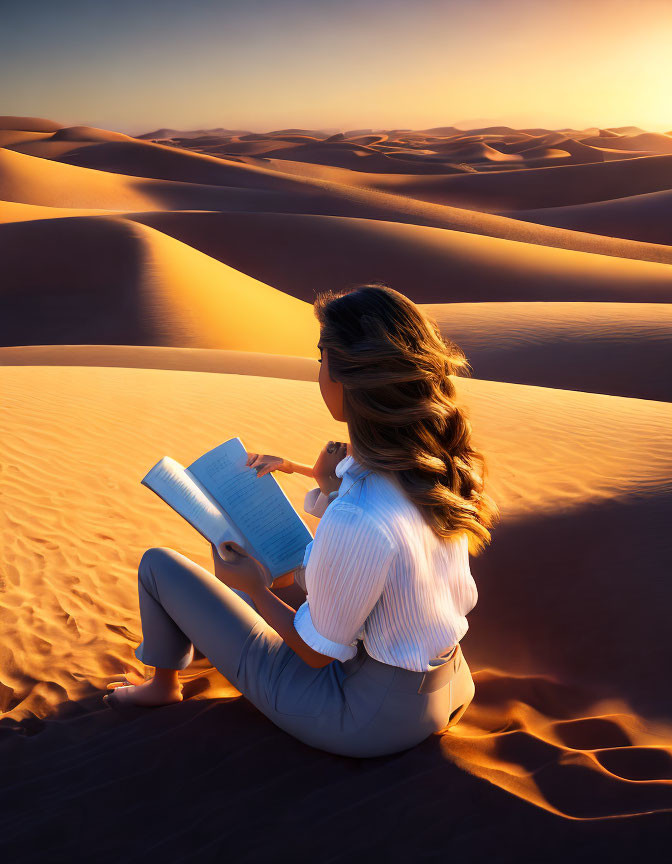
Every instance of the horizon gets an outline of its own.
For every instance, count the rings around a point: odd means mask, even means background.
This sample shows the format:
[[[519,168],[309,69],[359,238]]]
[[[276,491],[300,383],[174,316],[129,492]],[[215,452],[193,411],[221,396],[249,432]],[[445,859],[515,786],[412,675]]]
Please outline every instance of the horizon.
[[[515,131],[536,130],[541,129],[551,132],[564,132],[569,131],[580,132],[594,129],[612,131],[628,129],[638,129],[642,132],[672,136],[672,128],[655,129],[642,127],[635,124],[622,124],[618,126],[598,126],[594,124],[582,127],[572,126],[543,126],[539,124],[517,125],[491,119],[485,119],[470,126],[470,121],[446,122],[424,127],[404,127],[398,126],[376,127],[309,127],[287,126],[255,129],[251,127],[231,126],[210,126],[198,125],[181,128],[164,124],[148,129],[143,127],[135,131],[107,126],[96,127],[89,123],[81,122],[64,123],[52,117],[37,117],[37,115],[0,115],[0,118],[7,117],[26,119],[44,120],[61,124],[62,128],[88,127],[125,134],[132,138],[161,131],[190,133],[197,132],[230,132],[234,134],[245,133],[267,135],[299,132],[304,131],[320,132],[330,136],[338,134],[351,135],[390,132],[424,132],[434,129],[453,128],[463,132],[483,131],[489,128],[508,127]]]
[[[5,11],[0,41],[0,74],[13,84],[3,103],[3,115],[46,117],[66,126],[86,125],[136,136],[161,127],[182,130],[224,128],[260,132],[283,129],[357,130],[426,129],[443,125],[473,128],[494,125],[555,130],[634,126],[662,134],[672,129],[664,84],[672,74],[672,5],[665,0],[644,0],[635,7],[623,0],[595,0],[590,4],[565,0],[540,8],[528,0],[477,0],[469,4],[448,0],[343,0],[334,13],[333,3],[296,0],[280,5],[267,0],[214,4],[200,0],[186,7],[169,0],[143,7],[128,0],[119,0],[113,9],[98,0],[68,0],[61,4],[18,5]],[[446,124],[444,116],[467,118]]]

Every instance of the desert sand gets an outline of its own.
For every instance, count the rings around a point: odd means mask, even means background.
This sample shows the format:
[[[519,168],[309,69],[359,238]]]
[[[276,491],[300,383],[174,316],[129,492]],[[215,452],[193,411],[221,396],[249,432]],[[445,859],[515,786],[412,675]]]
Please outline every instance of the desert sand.
[[[332,136],[313,130],[159,130],[140,137],[35,118],[0,117],[1,380],[0,719],[3,848],[17,860],[49,842],[64,850],[86,849],[103,860],[124,860],[124,828],[144,826],[156,853],[201,861],[225,850],[233,860],[257,860],[274,855],[273,829],[290,837],[297,860],[319,860],[325,837],[346,833],[348,854],[367,853],[382,842],[403,860],[437,860],[453,853],[467,860],[584,861],[652,854],[669,834],[672,809],[672,644],[669,639],[672,490],[672,298],[670,221],[663,203],[672,186],[672,137],[635,129],[360,130]],[[490,547],[471,562],[480,595],[462,645],[476,682],[476,696],[461,722],[400,755],[364,760],[333,756],[304,745],[273,726],[202,655],[182,674],[185,702],[124,719],[104,709],[107,683],[144,670],[132,652],[141,637],[136,581],[138,561],[148,546],[167,545],[210,567],[209,545],[139,481],[163,454],[185,463],[238,434],[248,449],[311,463],[328,438],[344,439],[348,430],[329,415],[318,388],[318,327],[310,302],[318,290],[380,278],[418,303],[467,354],[473,376],[454,381],[488,465],[487,484],[502,513]],[[311,479],[282,473],[277,478],[299,511]]]

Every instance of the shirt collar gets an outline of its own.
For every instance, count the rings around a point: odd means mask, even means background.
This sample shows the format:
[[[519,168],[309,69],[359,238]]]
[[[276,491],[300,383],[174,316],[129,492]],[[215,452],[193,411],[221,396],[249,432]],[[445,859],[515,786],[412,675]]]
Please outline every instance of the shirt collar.
[[[360,463],[356,461],[352,455],[348,455],[341,460],[335,467],[334,471],[339,478],[343,478],[345,474],[350,475],[353,479],[362,475],[368,470]]]

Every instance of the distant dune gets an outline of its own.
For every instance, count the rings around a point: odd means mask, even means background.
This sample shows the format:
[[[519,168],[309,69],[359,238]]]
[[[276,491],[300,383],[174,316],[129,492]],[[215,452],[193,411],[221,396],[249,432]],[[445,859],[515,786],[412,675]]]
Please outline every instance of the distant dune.
[[[317,360],[306,357],[224,349],[178,348],[161,346],[91,345],[32,345],[24,346],[0,347],[0,366],[47,366],[51,365],[117,367],[209,372],[311,381],[316,382],[319,372]]]
[[[138,155],[151,176],[137,177],[63,164],[56,159],[70,143],[51,142],[48,155],[31,156],[13,149],[0,149],[0,211],[3,201],[43,206],[140,211],[200,210],[226,212],[269,212],[345,216],[446,228],[534,244],[658,262],[672,262],[670,247],[646,242],[641,243],[560,229],[490,214],[430,203],[357,185],[351,172],[328,173],[321,178],[286,172],[298,163],[287,162],[257,166],[219,160],[221,164],[213,169],[214,159],[195,167],[188,163],[202,158],[197,154],[178,155],[179,168],[187,175],[195,172],[224,184],[155,179],[164,172],[160,166],[167,160],[175,170],[175,158],[157,145],[138,143]],[[161,154],[156,165],[148,157],[156,154],[158,149]]]
[[[617,160],[587,164],[576,164],[528,168],[521,173],[520,169],[486,173],[472,173],[437,177],[391,178],[374,182],[375,188],[427,201],[493,213],[505,210],[529,209],[535,207],[573,205],[668,189],[672,187],[672,155],[640,156],[626,160]]]
[[[672,366],[672,305],[663,304],[533,302],[419,304],[439,326],[443,336],[457,343],[467,354],[475,378],[495,380],[672,402],[672,378],[668,371]],[[183,348],[136,345],[62,345],[0,346],[0,365],[114,366],[228,373],[317,381],[319,372],[314,344],[308,346],[307,356],[287,356],[246,350]]]
[[[0,130],[20,130],[38,132],[53,132],[63,128],[62,124],[48,119],[8,115],[4,115],[0,117]]]
[[[308,305],[317,290],[355,282],[359,278],[382,279],[417,302],[518,301],[592,301],[666,303],[672,299],[669,265],[571,251],[427,227],[380,221],[304,215],[222,213],[136,215],[133,220],[110,216],[84,216],[5,223],[0,234],[6,276],[2,292],[9,306],[0,326],[0,344],[97,343],[217,347],[314,356],[316,322]],[[43,252],[38,258],[29,254],[37,245]],[[262,242],[266,255],[260,259],[257,244]],[[307,332],[300,322],[309,322]]]
[[[240,213],[190,214],[160,212],[132,217],[201,250],[292,295],[311,302],[317,290],[363,279],[384,279],[417,302],[519,300],[669,302],[672,298],[672,283],[668,264],[555,248],[477,234],[389,221],[299,214]],[[264,257],[258,254],[259,243],[268,252]]]
[[[199,252],[193,248],[140,223],[109,217],[78,217],[8,223],[2,226],[4,267],[11,276],[1,288],[7,310],[0,324],[0,344],[83,343],[87,333],[89,343],[163,345],[244,350],[293,355],[314,354],[319,330],[310,306]],[[30,255],[35,247],[41,248],[41,256]]]
[[[668,246],[672,246],[672,188],[660,191],[575,206],[555,207],[508,212],[500,214],[533,223],[551,225],[567,229],[612,237],[621,237],[636,241],[644,241]]]
[[[505,303],[463,303],[425,304],[424,309],[438,324],[444,336],[451,338],[466,352],[476,378],[505,381],[563,389],[588,391],[672,402],[672,304],[627,303],[509,302]]]

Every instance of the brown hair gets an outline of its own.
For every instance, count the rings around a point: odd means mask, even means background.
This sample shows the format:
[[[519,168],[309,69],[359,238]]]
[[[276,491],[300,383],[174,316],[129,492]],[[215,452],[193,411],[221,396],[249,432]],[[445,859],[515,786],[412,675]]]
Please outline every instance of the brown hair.
[[[484,491],[485,463],[483,455],[471,446],[471,425],[464,411],[455,402],[456,391],[449,375],[469,374],[471,368],[462,350],[450,340],[443,337],[436,323],[405,296],[380,281],[337,290],[328,289],[317,294],[312,307],[321,326],[320,343],[327,350],[330,378],[343,384],[344,411],[357,461],[374,471],[392,473],[409,499],[417,506],[436,535],[444,539],[467,531],[470,552],[477,555],[492,538],[489,529],[499,516],[497,505]]]

